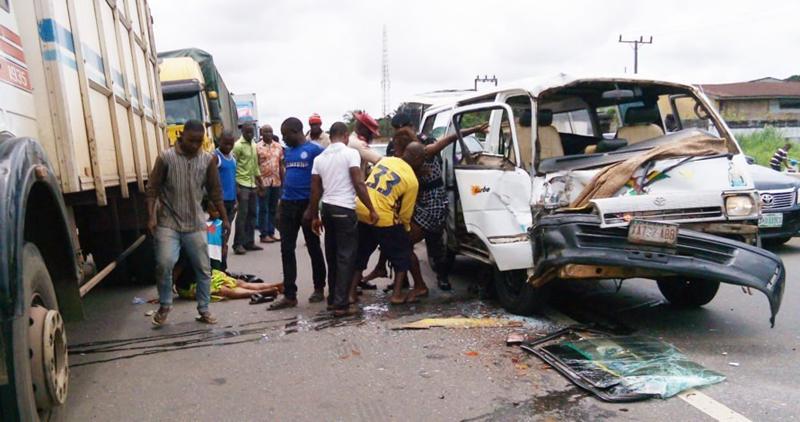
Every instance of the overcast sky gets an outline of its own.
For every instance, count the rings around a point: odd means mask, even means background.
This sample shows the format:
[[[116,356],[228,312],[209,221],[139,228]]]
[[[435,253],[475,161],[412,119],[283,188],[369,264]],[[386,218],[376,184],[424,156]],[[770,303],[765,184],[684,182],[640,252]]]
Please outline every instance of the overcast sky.
[[[278,125],[285,117],[296,116],[305,122],[312,112],[321,114],[325,129],[350,109],[364,109],[377,118],[381,113],[382,26],[387,26],[392,109],[411,95],[433,90],[471,87],[476,74],[497,75],[501,82],[532,76],[549,76],[558,72],[600,75],[633,72],[633,46],[617,43],[620,34],[627,39],[653,35],[653,44],[640,47],[639,74],[702,83],[717,83],[750,80],[767,76],[784,78],[800,72],[800,1],[661,1],[500,1],[364,0],[358,1],[264,0],[149,0],[153,16],[156,44],[159,51],[190,47],[202,48],[212,54],[223,77],[232,93],[257,93],[260,122]]]

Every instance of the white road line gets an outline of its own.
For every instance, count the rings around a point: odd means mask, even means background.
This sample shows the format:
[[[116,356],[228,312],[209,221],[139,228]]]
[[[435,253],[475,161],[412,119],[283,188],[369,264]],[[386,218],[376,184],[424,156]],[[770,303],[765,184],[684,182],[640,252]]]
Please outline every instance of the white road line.
[[[705,394],[695,389],[689,389],[677,395],[687,403],[714,419],[721,422],[751,422],[749,419],[729,408]],[[568,325],[579,324],[575,320],[555,309],[547,307],[544,312],[544,316],[562,325]]]
[[[701,392],[694,389],[689,389],[677,395],[682,399],[694,407],[718,421],[725,422],[751,422],[748,418],[736,412]]]

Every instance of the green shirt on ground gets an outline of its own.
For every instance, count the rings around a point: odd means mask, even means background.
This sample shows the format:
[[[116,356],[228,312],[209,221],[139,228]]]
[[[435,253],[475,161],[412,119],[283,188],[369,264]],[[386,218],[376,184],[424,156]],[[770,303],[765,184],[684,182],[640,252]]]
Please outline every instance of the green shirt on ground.
[[[260,175],[258,163],[257,148],[255,142],[247,142],[244,138],[240,138],[235,144],[232,151],[235,158],[237,166],[236,171],[236,180],[237,184],[244,187],[256,188],[256,178]]]

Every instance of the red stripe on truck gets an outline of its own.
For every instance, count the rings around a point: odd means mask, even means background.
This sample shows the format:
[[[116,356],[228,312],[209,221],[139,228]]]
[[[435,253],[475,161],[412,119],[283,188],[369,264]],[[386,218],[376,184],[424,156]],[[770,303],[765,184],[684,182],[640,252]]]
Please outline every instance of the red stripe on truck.
[[[2,25],[0,25],[0,36],[1,36],[7,39],[13,43],[19,45],[21,45],[21,39],[19,35],[8,28]]]
[[[24,53],[22,50],[15,46],[0,38],[0,51],[21,62],[21,63],[25,63],[25,58]]]

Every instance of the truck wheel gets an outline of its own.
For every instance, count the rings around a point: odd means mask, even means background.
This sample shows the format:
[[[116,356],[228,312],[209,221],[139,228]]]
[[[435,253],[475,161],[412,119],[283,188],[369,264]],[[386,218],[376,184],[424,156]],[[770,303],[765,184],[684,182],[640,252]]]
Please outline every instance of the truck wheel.
[[[708,304],[715,296],[719,288],[720,283],[715,281],[697,280],[687,280],[666,279],[656,281],[662,294],[672,305],[680,307],[699,307]]]
[[[764,247],[768,248],[773,247],[778,247],[785,244],[791,240],[792,238],[791,236],[787,236],[785,237],[774,238],[766,239],[762,239],[762,243]]]
[[[22,420],[52,420],[57,419],[66,401],[69,377],[69,370],[67,358],[67,345],[65,327],[59,311],[57,300],[50,276],[38,248],[33,243],[25,243],[22,256],[24,315],[13,323],[13,340],[14,366],[13,370],[15,395],[17,399],[17,409]]]
[[[527,281],[527,275],[525,270],[499,271],[495,266],[494,271],[494,284],[498,299],[502,306],[509,312],[514,314],[527,316],[541,311],[546,302],[549,290],[545,287],[535,288]]]

